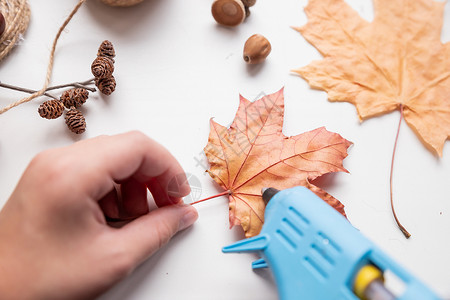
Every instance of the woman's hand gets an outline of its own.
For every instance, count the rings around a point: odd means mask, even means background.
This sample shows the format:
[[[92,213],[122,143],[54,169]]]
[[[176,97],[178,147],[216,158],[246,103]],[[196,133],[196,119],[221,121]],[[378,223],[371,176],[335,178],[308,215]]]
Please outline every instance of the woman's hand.
[[[191,225],[197,218],[197,211],[189,205],[184,205],[181,198],[189,194],[190,189],[181,167],[172,155],[163,147],[139,132],[132,132],[115,136],[104,136],[79,142],[64,148],[48,150],[37,155],[27,168],[10,198],[0,213],[0,294],[2,299],[82,299],[93,298],[127,275],[138,265],[167,243],[175,233]],[[109,219],[135,219],[120,228],[114,228],[108,225],[104,215]],[[147,203],[147,187],[152,193],[158,208],[150,212]],[[116,185],[120,184],[120,198],[116,192]]]

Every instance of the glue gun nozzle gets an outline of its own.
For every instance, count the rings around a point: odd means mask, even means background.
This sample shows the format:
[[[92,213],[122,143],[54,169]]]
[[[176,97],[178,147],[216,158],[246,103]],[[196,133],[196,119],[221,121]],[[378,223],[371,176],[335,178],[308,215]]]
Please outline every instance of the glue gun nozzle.
[[[275,194],[279,192],[279,190],[271,187],[267,188],[262,188],[261,193],[262,193],[262,197],[266,205]]]
[[[228,246],[222,248],[222,252],[224,253],[249,252],[256,252],[264,249],[268,246],[269,240],[267,236],[263,235],[258,235],[253,237],[242,240]]]

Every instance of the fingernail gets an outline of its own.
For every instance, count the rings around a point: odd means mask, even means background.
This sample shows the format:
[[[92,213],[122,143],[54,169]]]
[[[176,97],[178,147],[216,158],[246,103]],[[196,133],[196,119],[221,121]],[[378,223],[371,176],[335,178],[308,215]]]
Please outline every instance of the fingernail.
[[[169,201],[170,200],[172,204],[179,205],[183,205],[185,204],[182,198],[177,198],[169,197]]]
[[[179,198],[183,197],[189,194],[191,190],[190,187],[189,182],[187,178],[185,173],[180,173],[175,176],[169,181],[168,185],[167,192],[170,197]]]
[[[180,229],[178,230],[182,230],[185,229],[190,226],[197,220],[198,216],[197,210],[193,207],[190,205],[185,205],[185,213],[182,218],[180,222]]]

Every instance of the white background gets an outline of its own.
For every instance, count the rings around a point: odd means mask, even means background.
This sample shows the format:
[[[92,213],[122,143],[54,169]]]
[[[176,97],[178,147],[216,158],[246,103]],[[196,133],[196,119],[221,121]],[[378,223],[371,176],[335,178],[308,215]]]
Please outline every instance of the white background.
[[[353,105],[345,103],[329,103],[325,92],[310,89],[304,80],[289,71],[321,57],[315,49],[290,27],[304,25],[306,20],[303,10],[307,0],[259,1],[252,9],[252,16],[237,28],[225,28],[217,25],[210,14],[211,1],[146,0],[143,4],[128,9],[110,8],[95,0],[88,0],[65,30],[58,44],[52,83],[57,84],[90,79],[90,65],[102,40],[109,39],[114,43],[117,55],[115,75],[118,83],[116,92],[110,98],[94,93],[84,107],[88,131],[79,137],[66,130],[63,118],[51,121],[39,118],[37,109],[44,97],[20,106],[0,116],[0,205],[7,200],[21,174],[33,156],[44,149],[61,146],[102,134],[112,134],[138,129],[160,142],[172,152],[186,170],[201,180],[203,198],[221,192],[197,161],[205,161],[202,149],[206,145],[211,117],[221,124],[229,126],[237,109],[239,92],[252,101],[260,92],[272,93],[284,86],[286,107],[284,129],[285,136],[294,135],[322,126],[341,135],[354,143],[343,165],[351,172],[326,176],[318,184],[345,204],[348,217],[352,224],[433,288],[443,297],[450,298],[450,144],[446,142],[442,159],[428,151],[404,122],[401,127],[394,177],[394,195],[399,218],[413,236],[407,241],[394,224],[389,204],[389,168],[399,113],[395,112],[360,123]],[[256,257],[245,254],[224,255],[220,248],[244,237],[238,228],[228,229],[227,199],[222,197],[197,205],[200,218],[193,227],[177,235],[170,244],[141,266],[129,277],[100,299],[276,299],[276,288],[268,272],[252,272],[250,263]],[[43,83],[51,44],[57,30],[77,1],[30,0],[32,19],[24,40],[0,65],[0,79],[4,82],[38,90]],[[265,35],[272,44],[272,52],[264,64],[250,67],[241,59],[244,41],[255,32]],[[368,21],[373,17],[371,0],[354,0],[349,3]],[[0,105],[4,106],[24,96],[17,92],[0,90]],[[450,3],[447,1],[442,36],[442,42],[450,41]]]

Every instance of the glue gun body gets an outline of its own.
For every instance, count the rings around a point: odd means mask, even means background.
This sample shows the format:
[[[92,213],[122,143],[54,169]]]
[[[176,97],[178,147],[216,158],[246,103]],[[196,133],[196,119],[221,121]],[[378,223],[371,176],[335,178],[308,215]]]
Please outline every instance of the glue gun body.
[[[261,258],[252,264],[253,268],[269,267],[275,278],[280,300],[304,299],[326,299],[341,300],[370,299],[388,300],[395,299],[406,300],[419,299],[424,300],[439,299],[433,292],[403,268],[391,259],[350,224],[346,219],[307,188],[296,187],[277,192],[267,204],[265,214],[265,223],[259,235],[238,242],[223,248],[223,253],[238,252],[258,252]],[[387,272],[391,273],[402,284],[402,290],[395,293],[384,286],[384,274]]]

